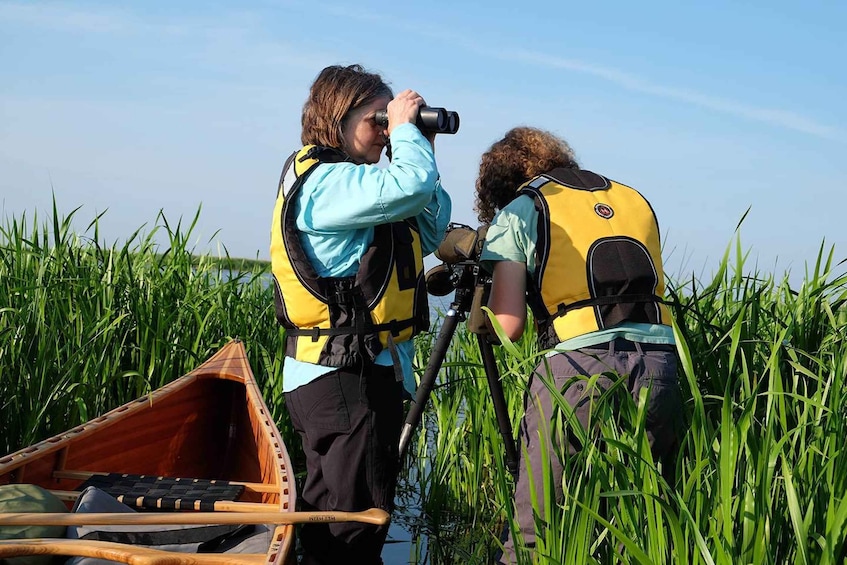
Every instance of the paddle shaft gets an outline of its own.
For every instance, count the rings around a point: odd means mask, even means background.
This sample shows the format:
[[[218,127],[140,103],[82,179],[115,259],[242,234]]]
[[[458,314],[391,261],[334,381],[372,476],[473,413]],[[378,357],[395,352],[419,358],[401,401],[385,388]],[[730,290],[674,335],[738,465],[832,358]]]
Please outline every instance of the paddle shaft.
[[[265,554],[217,554],[181,553],[152,549],[142,546],[129,546],[125,544],[75,539],[55,538],[42,538],[38,539],[20,539],[0,540],[0,562],[5,562],[6,558],[22,556],[46,556],[51,555],[87,557],[110,562],[125,563],[135,565],[263,565],[270,562]],[[278,563],[285,562],[283,557]]]
[[[377,508],[359,512],[328,511],[270,512],[169,512],[111,513],[0,513],[0,526],[13,525],[52,525],[67,526],[90,525],[209,524],[291,524],[325,522],[359,522],[377,525],[386,525],[390,518],[389,513]]]

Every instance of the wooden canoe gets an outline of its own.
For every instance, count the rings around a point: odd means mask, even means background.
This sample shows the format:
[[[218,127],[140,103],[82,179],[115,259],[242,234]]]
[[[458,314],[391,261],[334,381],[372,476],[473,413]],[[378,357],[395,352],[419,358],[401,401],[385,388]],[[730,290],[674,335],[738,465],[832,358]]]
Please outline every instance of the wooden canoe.
[[[213,512],[287,513],[295,510],[295,487],[292,467],[285,445],[257,386],[242,343],[236,340],[226,345],[207,361],[186,375],[149,394],[82,425],[0,459],[0,484],[27,483],[39,485],[67,501],[69,509],[80,486],[93,475],[113,473],[187,479],[220,480],[244,485],[234,501],[214,503]],[[277,565],[294,562],[294,524],[282,524],[275,528],[272,543],[265,554],[194,554],[170,552],[129,545],[79,540],[12,540],[0,543],[0,558],[7,557],[2,544],[13,544],[25,554],[58,553],[65,555],[97,556],[127,563],[166,563],[170,564],[209,563],[247,563]]]

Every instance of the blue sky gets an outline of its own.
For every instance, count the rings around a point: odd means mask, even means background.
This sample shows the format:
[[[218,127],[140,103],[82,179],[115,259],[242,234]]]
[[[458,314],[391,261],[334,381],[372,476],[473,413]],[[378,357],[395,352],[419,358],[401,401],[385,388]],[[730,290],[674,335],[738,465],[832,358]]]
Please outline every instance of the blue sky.
[[[837,260],[847,256],[844,210],[847,206],[847,51],[845,2],[608,2],[463,3],[438,1],[426,3],[261,1],[257,2],[0,2],[0,212],[5,217],[47,218],[54,191],[61,211],[76,209],[81,228],[102,211],[101,231],[108,243],[121,242],[143,224],[152,225],[160,208],[171,222],[190,219],[203,204],[195,237],[197,250],[228,248],[230,255],[267,258],[270,218],[280,166],[299,141],[299,112],[312,79],[324,65],[357,62],[384,75],[396,91],[414,87],[432,104],[459,111],[462,126],[456,136],[439,136],[435,148],[444,184],[454,200],[454,220],[476,226],[472,192],[480,155],[511,126],[530,125],[548,129],[570,141],[582,166],[640,189],[657,211],[664,240],[667,269],[673,276],[705,276],[713,271],[745,210],[751,209],[741,228],[741,242],[761,271],[802,273],[805,263],[814,261],[822,241],[834,246]]]

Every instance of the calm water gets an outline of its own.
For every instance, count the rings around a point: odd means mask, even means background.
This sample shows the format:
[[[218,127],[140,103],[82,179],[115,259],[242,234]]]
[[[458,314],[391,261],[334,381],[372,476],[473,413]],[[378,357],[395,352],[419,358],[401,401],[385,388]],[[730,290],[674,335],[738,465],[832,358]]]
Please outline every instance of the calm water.
[[[413,561],[413,553],[412,534],[402,524],[392,523],[389,532],[388,538],[382,553],[382,558],[385,565],[417,565],[417,561]],[[425,544],[425,538],[421,541]]]

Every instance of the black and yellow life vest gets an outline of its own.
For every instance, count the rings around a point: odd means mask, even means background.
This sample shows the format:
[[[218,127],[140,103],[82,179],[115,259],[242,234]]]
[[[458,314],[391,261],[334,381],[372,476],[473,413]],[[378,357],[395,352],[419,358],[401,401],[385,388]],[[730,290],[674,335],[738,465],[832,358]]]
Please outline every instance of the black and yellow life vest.
[[[587,333],[611,327],[623,322],[669,324],[669,314],[663,302],[664,284],[658,223],[655,214],[647,200],[634,189],[587,170],[559,168],[530,180],[519,188],[519,194],[533,197],[539,214],[535,272],[529,285],[528,301],[538,325],[538,337],[542,348],[550,348],[562,341]]]
[[[289,157],[283,169],[273,216],[271,240],[271,256],[277,320],[286,330],[286,355],[301,361],[333,367],[347,367],[372,360],[385,348],[409,339],[429,327],[429,314],[423,270],[423,259],[419,233],[414,219],[375,226],[373,241],[361,258],[356,275],[336,278],[319,277],[303,249],[296,224],[295,205],[296,197],[306,179],[320,164],[344,161],[348,158],[338,150],[315,146],[306,146]]]

